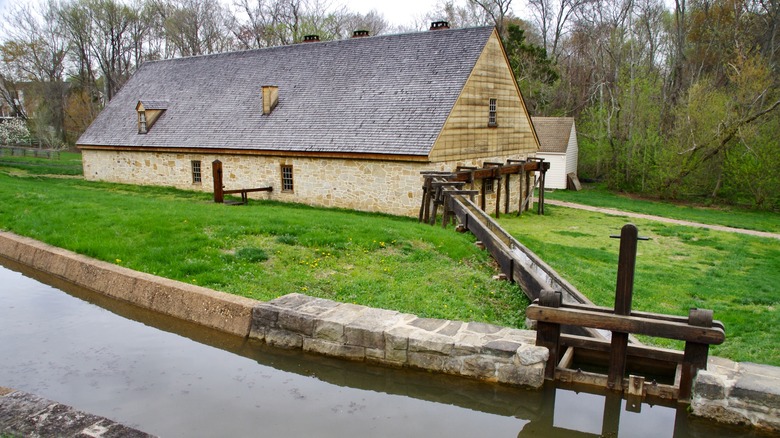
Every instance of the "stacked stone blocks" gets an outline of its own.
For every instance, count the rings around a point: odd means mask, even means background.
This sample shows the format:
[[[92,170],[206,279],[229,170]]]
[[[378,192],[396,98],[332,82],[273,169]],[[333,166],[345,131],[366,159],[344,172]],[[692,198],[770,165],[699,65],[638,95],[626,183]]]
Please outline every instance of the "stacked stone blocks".
[[[419,317],[414,315],[311,297],[299,294],[290,294],[269,302],[259,304],[254,308],[250,336],[278,347],[294,348],[325,355],[398,367],[409,367],[519,386],[540,387],[544,382],[543,373],[548,354],[547,349],[535,346],[535,332],[472,322],[468,323]]]

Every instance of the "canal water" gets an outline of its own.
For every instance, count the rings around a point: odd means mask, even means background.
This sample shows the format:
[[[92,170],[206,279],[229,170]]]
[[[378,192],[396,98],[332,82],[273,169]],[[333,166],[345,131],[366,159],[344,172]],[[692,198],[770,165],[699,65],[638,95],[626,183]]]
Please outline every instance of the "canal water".
[[[26,391],[164,437],[266,436],[281,437],[384,437],[601,437],[701,437],[752,436],[748,431],[726,428],[706,421],[690,419],[683,409],[645,404],[632,412],[621,398],[552,387],[532,391],[407,370],[396,370],[271,348],[263,344],[215,332],[108,299],[0,258],[0,386]]]

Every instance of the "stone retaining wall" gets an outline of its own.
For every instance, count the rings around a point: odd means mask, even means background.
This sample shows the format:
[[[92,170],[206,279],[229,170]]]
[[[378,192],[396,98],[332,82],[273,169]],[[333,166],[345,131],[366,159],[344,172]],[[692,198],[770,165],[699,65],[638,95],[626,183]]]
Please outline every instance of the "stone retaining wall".
[[[544,370],[548,355],[547,349],[535,346],[535,332],[472,322],[468,323],[438,319],[420,318],[414,315],[315,298],[299,294],[290,294],[255,307],[250,336],[284,348],[301,348],[306,351],[355,360],[363,360],[392,366],[416,368],[513,385],[540,387],[544,381]]]
[[[11,437],[23,436],[32,437],[86,437],[109,438],[154,438],[154,436],[106,418],[77,410],[72,407],[65,405],[27,393],[0,387],[0,435]]]
[[[695,415],[712,419],[719,422],[741,425],[750,425],[770,431],[780,432],[780,368],[752,363],[739,363],[720,358],[710,358],[707,369],[699,371],[693,389],[694,394],[691,401],[691,407]]]
[[[147,274],[84,256],[28,238],[0,231],[0,256],[50,274],[87,289],[164,314],[244,337],[248,335],[253,307],[257,301]]]

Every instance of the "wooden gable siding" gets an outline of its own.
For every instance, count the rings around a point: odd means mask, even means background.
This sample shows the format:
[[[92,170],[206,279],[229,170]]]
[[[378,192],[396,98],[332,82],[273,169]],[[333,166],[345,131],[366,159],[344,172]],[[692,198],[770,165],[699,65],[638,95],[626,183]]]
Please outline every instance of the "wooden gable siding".
[[[147,131],[151,128],[160,116],[164,110],[156,109],[146,109],[143,104],[139,102],[136,107],[136,111],[144,111],[146,115],[147,127]]]
[[[535,153],[539,147],[528,114],[496,31],[489,39],[433,147],[428,159],[433,162],[460,160],[491,156],[524,156]],[[489,102],[491,98],[497,99],[497,127],[488,126]]]

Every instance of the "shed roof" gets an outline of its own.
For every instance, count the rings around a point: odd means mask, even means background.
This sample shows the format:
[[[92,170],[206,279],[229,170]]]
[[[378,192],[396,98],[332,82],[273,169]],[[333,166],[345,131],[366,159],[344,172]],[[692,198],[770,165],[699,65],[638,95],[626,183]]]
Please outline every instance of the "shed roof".
[[[425,156],[429,154],[450,112],[493,31],[492,27],[443,30],[304,44],[144,63],[77,141],[79,146],[109,146],[195,148]],[[165,111],[147,134],[138,135],[136,106],[139,102],[165,103]],[[265,84],[278,86],[278,105],[270,115],[262,115],[262,88]]]
[[[540,148],[539,152],[565,153],[567,151],[574,122],[574,118],[568,117],[531,117],[539,140]]]

